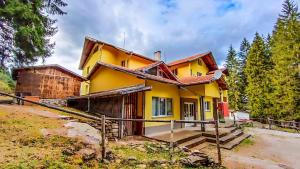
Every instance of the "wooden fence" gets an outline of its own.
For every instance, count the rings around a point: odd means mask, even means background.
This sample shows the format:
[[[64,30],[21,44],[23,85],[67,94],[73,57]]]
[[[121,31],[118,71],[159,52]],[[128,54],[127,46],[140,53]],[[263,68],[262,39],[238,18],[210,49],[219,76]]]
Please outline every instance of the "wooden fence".
[[[107,117],[104,115],[101,116],[101,118],[94,116],[77,112],[68,110],[54,106],[41,103],[25,99],[24,98],[12,95],[2,92],[0,92],[0,95],[8,96],[19,100],[46,107],[52,109],[61,111],[67,113],[79,116],[97,121],[101,121],[101,135],[102,135],[101,139],[102,155],[102,159],[105,159],[106,155],[106,149],[105,140],[106,136],[105,131],[105,120],[114,120],[122,122],[126,121],[145,122],[143,123],[149,122],[153,122],[170,123],[171,125],[170,129],[171,135],[171,137],[173,137],[174,131],[174,123],[184,123],[205,124],[215,124],[216,140],[217,149],[218,157],[218,164],[222,166],[222,161],[221,154],[219,136],[219,119],[215,119],[214,121],[203,121],[195,120],[191,121],[179,120],[155,120],[137,119],[133,119],[113,118]],[[174,147],[174,143],[172,141],[170,144],[170,158],[172,158],[172,155]]]
[[[102,127],[102,131],[105,131],[105,121],[108,120],[114,120],[122,122],[126,121],[137,122],[141,122],[146,123],[148,122],[169,123],[171,124],[170,127],[171,138],[169,139],[171,140],[170,145],[170,158],[172,161],[172,156],[174,148],[173,136],[174,134],[174,124],[177,123],[184,123],[203,124],[215,124],[216,140],[217,149],[218,157],[218,164],[221,165],[222,163],[221,152],[220,148],[219,133],[218,120],[210,121],[192,120],[194,121],[180,120],[156,120],[136,119],[131,119],[117,118],[113,118],[107,117],[104,115],[102,115],[101,118],[102,122],[101,123]],[[102,132],[102,140],[101,144],[102,150],[102,159],[105,159],[106,157],[106,153],[105,136],[106,138],[105,132]]]
[[[272,129],[272,126],[277,126],[277,127],[293,129],[297,131],[299,134],[300,132],[300,122],[292,121],[277,120],[269,118],[250,118],[250,120],[259,122],[264,124],[268,124],[269,127],[267,128]],[[235,116],[234,118],[234,123],[235,125],[237,121],[235,120]]]

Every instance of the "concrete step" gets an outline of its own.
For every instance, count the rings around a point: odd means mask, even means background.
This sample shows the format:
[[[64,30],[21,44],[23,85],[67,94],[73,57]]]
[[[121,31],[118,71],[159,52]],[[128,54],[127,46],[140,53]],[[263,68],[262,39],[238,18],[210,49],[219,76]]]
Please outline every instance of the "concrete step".
[[[183,147],[192,148],[197,146],[205,142],[206,140],[206,138],[201,136],[200,137],[192,139],[188,141],[184,142],[180,144],[179,143],[179,147]]]
[[[198,145],[190,149],[193,150],[200,150],[205,148],[210,145],[208,144],[210,143],[205,142],[203,143]]]
[[[235,131],[231,133],[227,133],[226,135],[219,136],[221,137],[219,139],[221,144],[224,144],[230,141],[243,134],[243,131],[239,129],[240,130],[235,130]],[[207,141],[211,143],[216,143],[216,138],[214,137],[207,137]]]
[[[231,128],[226,128],[226,132],[221,132],[221,130],[219,130],[219,134],[220,138],[225,136],[229,134],[230,133],[236,132],[235,131],[239,128],[235,127],[229,127]],[[201,134],[204,136],[207,137],[214,138],[216,137],[215,130],[213,131],[207,131]]]
[[[200,132],[199,134],[195,134],[191,136],[187,137],[183,137],[177,140],[176,143],[179,144],[180,144],[193,140],[193,139],[202,138],[202,134]]]
[[[243,134],[243,131],[239,129],[240,130],[235,130],[234,132],[229,134],[225,136],[220,138],[221,145],[222,144],[227,143],[228,142]]]
[[[222,148],[230,150],[241,143],[241,142],[247,138],[248,138],[252,135],[248,134],[243,133],[243,134],[231,141],[225,144],[221,145],[221,149]]]

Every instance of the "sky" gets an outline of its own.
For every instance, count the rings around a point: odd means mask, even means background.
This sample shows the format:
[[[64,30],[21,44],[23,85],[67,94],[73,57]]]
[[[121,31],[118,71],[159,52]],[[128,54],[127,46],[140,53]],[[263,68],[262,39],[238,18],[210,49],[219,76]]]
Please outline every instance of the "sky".
[[[271,33],[282,6],[283,0],[66,0],[68,6],[63,8],[67,13],[67,15],[57,17],[57,21],[58,33],[51,40],[56,44],[53,55],[46,59],[45,64],[59,64],[77,73],[82,73],[78,68],[84,40],[86,36],[92,37],[99,40],[104,41],[137,53],[153,58],[153,53],[158,50],[162,51],[163,60],[167,62],[211,50],[219,66],[223,65],[225,60],[228,48],[232,44],[238,51],[241,40],[245,37],[251,42],[256,31],[265,35]]]

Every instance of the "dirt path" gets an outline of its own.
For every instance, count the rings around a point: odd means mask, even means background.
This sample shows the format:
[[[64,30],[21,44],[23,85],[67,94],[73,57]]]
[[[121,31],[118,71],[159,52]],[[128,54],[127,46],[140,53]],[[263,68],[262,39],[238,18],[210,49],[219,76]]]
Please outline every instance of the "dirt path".
[[[300,134],[297,134],[265,129],[253,128],[248,128],[244,131],[252,135],[249,144],[244,144],[239,146],[232,150],[222,150],[223,162],[226,167],[234,169],[283,169],[300,169]],[[216,156],[215,151],[211,155]],[[211,148],[211,150],[215,149]]]

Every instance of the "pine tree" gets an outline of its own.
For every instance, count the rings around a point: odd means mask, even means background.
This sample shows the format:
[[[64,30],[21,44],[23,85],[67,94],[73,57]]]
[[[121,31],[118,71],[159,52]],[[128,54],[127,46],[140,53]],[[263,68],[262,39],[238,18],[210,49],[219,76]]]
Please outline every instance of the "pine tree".
[[[273,89],[272,99],[273,107],[273,115],[275,118],[296,119],[300,121],[300,16],[297,5],[293,1],[289,0],[285,0],[283,4],[283,8],[275,26],[272,37],[271,49],[272,57],[272,61],[274,65],[274,69],[270,75],[271,77]]]
[[[240,50],[238,55],[239,57],[239,80],[240,80],[239,84],[239,89],[241,101],[241,108],[242,110],[246,110],[247,108],[247,93],[246,95],[247,78],[245,72],[245,68],[248,54],[250,49],[250,44],[249,42],[245,37],[241,43],[240,48]]]
[[[30,64],[35,62],[39,59],[44,59],[52,54],[52,50],[55,44],[50,42],[50,37],[54,35],[57,31],[57,27],[54,26],[56,20],[49,16],[58,14],[62,15],[66,13],[59,8],[68,5],[62,0],[15,0],[0,0],[0,68],[5,69],[8,63],[13,63],[14,65],[21,66]]]
[[[267,77],[269,73],[270,69],[270,61],[266,53],[266,45],[262,37],[257,33],[256,33],[249,52],[245,68],[245,72],[247,77],[248,86],[247,84],[246,90],[248,98],[250,111],[252,116],[257,117],[267,117],[269,113],[270,105],[268,100],[268,96],[270,91],[270,83]]]
[[[239,84],[238,84],[240,80],[238,75],[239,71],[238,72],[239,66],[236,52],[234,49],[231,44],[231,46],[229,48],[226,60],[225,67],[228,69],[229,75],[227,78],[227,82],[229,87],[228,93],[229,101],[230,108],[235,110],[239,110],[240,108],[241,98],[240,100]]]

